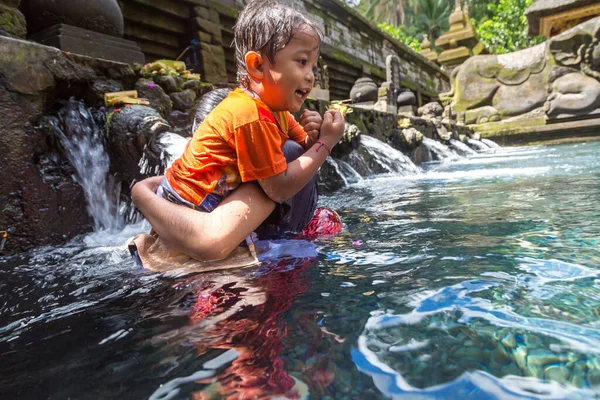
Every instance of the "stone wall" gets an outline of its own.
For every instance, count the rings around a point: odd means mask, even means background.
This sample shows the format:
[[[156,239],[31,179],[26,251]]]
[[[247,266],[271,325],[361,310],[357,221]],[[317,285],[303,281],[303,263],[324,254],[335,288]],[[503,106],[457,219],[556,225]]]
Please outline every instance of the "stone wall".
[[[138,42],[149,62],[158,58],[176,58],[194,40],[198,42],[182,57],[198,66],[197,70],[205,81],[217,84],[236,83],[236,73],[234,51],[230,46],[233,39],[233,26],[243,4],[241,0],[120,0],[125,20],[125,38]],[[420,105],[437,98],[438,94],[449,90],[449,75],[422,56],[383,32],[340,0],[287,0],[312,16],[322,27],[326,39],[322,51],[323,63],[328,66],[331,99],[346,99],[355,80],[363,76],[369,76],[379,84],[385,80],[385,58],[391,53],[401,58],[402,84],[415,92]]]

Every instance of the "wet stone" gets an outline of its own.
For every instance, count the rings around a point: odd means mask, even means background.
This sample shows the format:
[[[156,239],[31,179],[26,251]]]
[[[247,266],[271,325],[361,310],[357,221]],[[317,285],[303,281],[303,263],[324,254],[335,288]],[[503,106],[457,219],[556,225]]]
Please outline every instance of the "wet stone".
[[[545,366],[551,364],[555,364],[559,362],[559,357],[555,353],[548,351],[544,349],[531,349],[527,357],[527,363],[530,367],[531,365],[538,366]]]
[[[552,380],[560,383],[568,381],[570,376],[570,371],[564,365],[560,364],[552,365],[545,368],[544,373],[544,377],[548,380]]]
[[[517,345],[516,339],[514,333],[510,332],[508,332],[501,340],[502,345],[503,345],[508,349],[514,349]]]
[[[169,94],[172,100],[174,109],[182,111],[187,111],[193,107],[197,96],[196,95],[195,91],[187,89],[182,92],[174,93]]]

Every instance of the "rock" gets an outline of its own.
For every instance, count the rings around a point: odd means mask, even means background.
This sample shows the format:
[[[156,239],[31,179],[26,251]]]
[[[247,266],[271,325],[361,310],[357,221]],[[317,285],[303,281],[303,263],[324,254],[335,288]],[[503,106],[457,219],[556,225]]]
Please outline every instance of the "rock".
[[[344,134],[338,144],[334,147],[332,151],[332,155],[337,158],[343,159],[354,150],[359,147],[360,143],[361,130],[355,125],[346,122],[345,127]]]
[[[571,373],[564,365],[551,365],[546,367],[544,371],[544,375],[545,379],[555,381],[559,383],[564,383],[568,381]]]
[[[150,106],[156,110],[165,118],[171,114],[173,108],[173,104],[170,98],[161,87],[149,79],[141,78],[135,83],[135,88],[138,92],[139,97],[148,99]]]
[[[157,75],[153,77],[155,83],[156,83],[167,93],[177,92],[181,90],[183,86],[183,81],[178,77],[171,75]],[[180,80],[176,80],[177,77]],[[181,85],[177,84],[181,82]]]
[[[333,161],[331,157],[328,157],[324,164],[321,167],[318,174],[317,182],[319,193],[332,193],[344,187],[345,186],[344,179],[340,174],[339,170],[335,165],[335,161]]]
[[[441,119],[443,112],[443,107],[439,103],[435,102],[430,102],[419,108],[418,107],[417,115],[423,118],[430,119]]]
[[[20,4],[21,0],[0,0],[0,4],[6,5],[6,6],[14,8],[18,8]]]
[[[196,98],[196,92],[190,89],[188,89],[181,92],[173,93],[170,94],[170,97],[173,102],[173,108],[182,111],[186,111],[192,109],[194,106]]]
[[[390,137],[390,142],[392,146],[399,150],[404,151],[411,151],[417,148],[421,143],[423,138],[423,134],[413,127],[401,130],[395,130]]]
[[[29,33],[36,33],[59,23],[67,24],[92,31],[118,37],[122,37],[124,33],[124,22],[122,13],[117,0],[105,0],[101,1],[91,0],[63,0],[59,1],[37,0],[28,0],[23,4],[22,8],[28,22]]]
[[[100,78],[95,80],[91,86],[88,91],[87,100],[88,104],[96,106],[104,105],[104,94],[106,93],[122,91],[124,90],[123,85],[120,81],[112,79]]]
[[[148,161],[149,173],[155,175],[161,173],[160,167],[162,167],[161,152],[156,140],[160,134],[172,131],[171,127],[156,110],[146,106],[132,105],[124,108],[111,116],[108,131],[112,163],[119,166],[117,170],[122,171],[125,180],[131,182],[145,177],[147,171],[141,172],[138,163],[144,156]],[[155,171],[158,166],[159,170]]]
[[[6,36],[21,39],[25,39],[27,35],[27,27],[25,18],[21,12],[16,8],[0,4],[0,36]]]
[[[193,129],[194,116],[195,112],[191,110],[184,112],[176,110],[171,113],[167,119],[168,123],[172,126],[173,132],[178,134],[184,137],[190,137],[194,134]]]
[[[372,79],[367,77],[363,77],[358,79],[354,84],[350,92],[350,97],[353,103],[370,102],[370,101],[375,102],[378,100],[378,87]]]

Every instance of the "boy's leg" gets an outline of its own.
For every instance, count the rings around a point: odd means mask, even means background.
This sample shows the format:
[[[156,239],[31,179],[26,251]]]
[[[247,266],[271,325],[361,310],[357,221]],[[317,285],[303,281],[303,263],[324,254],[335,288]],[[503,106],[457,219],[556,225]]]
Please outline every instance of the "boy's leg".
[[[270,238],[280,236],[286,232],[301,232],[311,219],[317,206],[318,195],[317,194],[317,176],[315,175],[304,188],[299,191],[295,196],[281,204],[276,204],[274,211],[256,231],[259,238]],[[287,140],[282,149],[287,163],[292,162],[302,155],[305,151],[303,147],[292,140]]]

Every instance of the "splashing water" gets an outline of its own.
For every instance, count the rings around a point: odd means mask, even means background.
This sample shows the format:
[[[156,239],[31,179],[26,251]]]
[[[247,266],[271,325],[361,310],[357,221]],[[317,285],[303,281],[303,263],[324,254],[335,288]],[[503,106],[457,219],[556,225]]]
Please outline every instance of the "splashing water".
[[[118,211],[118,201],[119,195],[118,188],[108,176],[110,161],[103,144],[104,128],[100,123],[96,122],[89,108],[82,102],[71,99],[64,108],[59,111],[58,118],[49,120],[52,127],[65,150],[65,156],[76,171],[75,178],[78,184],[82,187],[87,203],[87,208],[94,221],[94,231],[122,229],[124,222]]]
[[[489,147],[493,149],[494,148],[500,148],[500,146],[496,143],[491,140],[483,138],[480,140]]]
[[[157,141],[158,145],[161,150],[161,160],[163,161],[164,169],[169,168],[175,160],[179,158],[183,153],[188,142],[189,142],[190,138],[185,138],[177,134],[171,132],[167,132],[160,136]]]
[[[473,147],[479,151],[489,151],[490,149],[490,147],[481,141],[475,139],[469,138],[468,140],[468,144]]]
[[[467,145],[460,141],[451,138],[450,143],[451,147],[455,149],[458,153],[461,153],[466,156],[475,155],[479,154],[478,153]]]
[[[367,135],[360,135],[361,145],[374,159],[381,166],[389,173],[397,173],[403,175],[416,174],[420,173],[420,169],[407,156],[385,143],[377,139]]]
[[[422,144],[428,148],[431,152],[435,154],[440,161],[458,161],[461,157],[457,153],[453,151],[447,146],[439,142],[429,138],[423,136]]]

